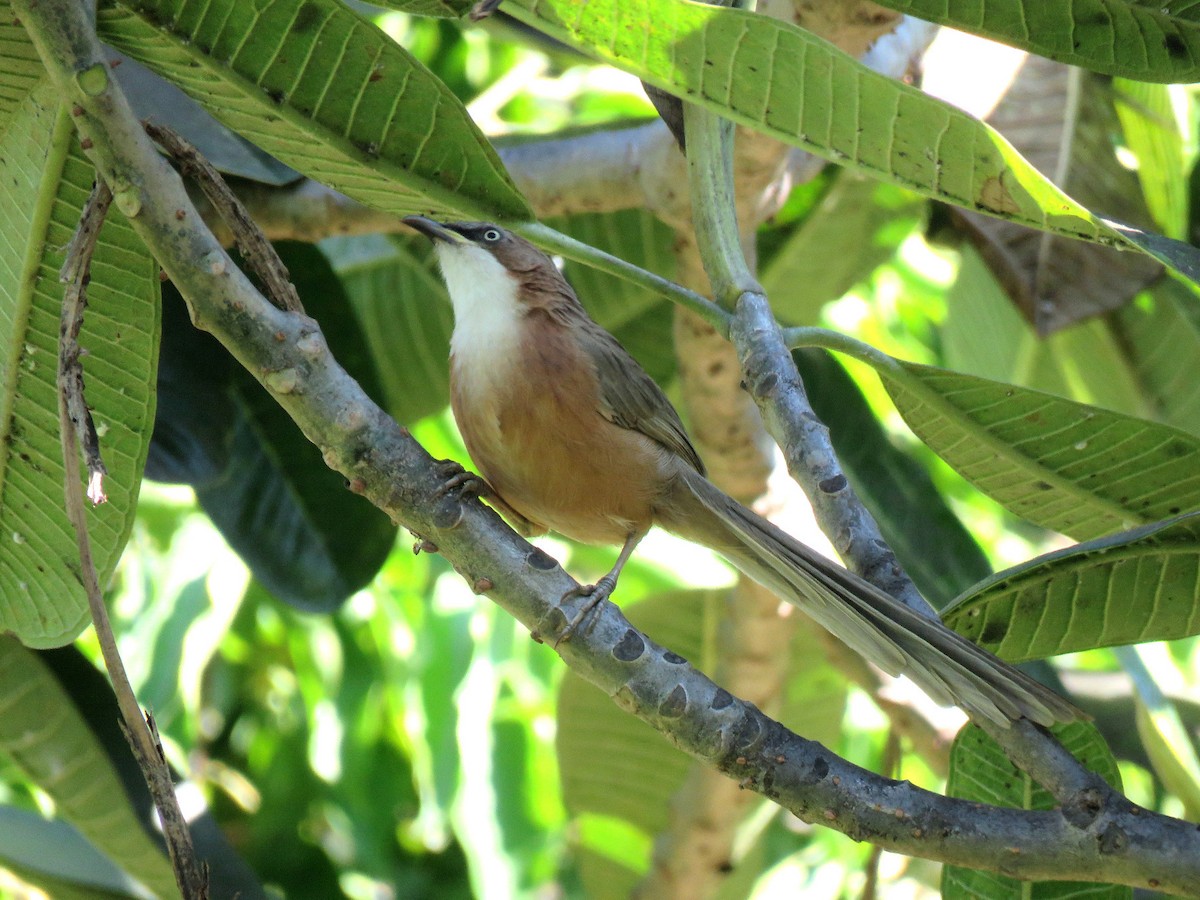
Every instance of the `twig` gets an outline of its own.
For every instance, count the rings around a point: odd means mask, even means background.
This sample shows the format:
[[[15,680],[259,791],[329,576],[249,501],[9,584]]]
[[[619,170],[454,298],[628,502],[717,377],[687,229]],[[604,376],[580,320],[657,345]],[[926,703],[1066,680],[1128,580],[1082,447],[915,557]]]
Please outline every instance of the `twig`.
[[[286,267],[266,237],[220,174],[194,146],[167,126],[145,121],[145,130],[171,157],[183,173],[195,181],[218,214],[231,231],[234,241],[246,263],[262,281],[266,295],[279,308],[292,312],[303,312],[302,304]],[[176,215],[187,214],[181,209]]]
[[[80,480],[77,425],[83,428],[82,444],[88,460],[90,497],[94,481],[97,486],[103,470],[96,433],[84,400],[80,348],[76,341],[82,324],[91,259],[103,220],[113,195],[100,177],[83,209],[80,225],[69,245],[60,278],[67,281],[62,312],[58,375],[60,434],[65,474],[65,507],[76,535],[80,564],[80,577],[86,592],[93,623],[123,718],[123,728],[150,790],[162,822],[163,831],[180,890],[186,900],[207,899],[207,866],[197,863],[189,831],[178,804],[153,719],[149,713],[144,717],[125,670],[107,614],[92,556]]]
[[[83,351],[78,342],[87,303],[86,290],[94,247],[113,197],[106,183],[98,178],[82,211],[79,225],[68,245],[59,278],[65,285],[60,334],[59,384],[72,425],[81,432],[80,440],[88,472],[87,496],[95,506],[108,500],[103,487],[103,477],[108,473],[101,456],[98,433],[85,398],[83,371],[80,361]]]

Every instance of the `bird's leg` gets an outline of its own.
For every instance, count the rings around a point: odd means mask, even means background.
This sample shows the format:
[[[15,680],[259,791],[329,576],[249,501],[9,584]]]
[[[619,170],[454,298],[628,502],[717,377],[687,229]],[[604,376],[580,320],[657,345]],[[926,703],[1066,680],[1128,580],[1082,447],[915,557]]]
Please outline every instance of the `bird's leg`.
[[[581,623],[594,608],[611,596],[615,589],[621,572],[638,544],[648,531],[646,527],[628,534],[613,568],[594,584],[577,586],[563,595],[560,603],[577,596],[586,596],[588,599],[584,606],[573,616],[557,639],[555,645],[562,641],[569,639]]]
[[[545,533],[546,529],[531,521],[519,513],[508,504],[482,476],[467,470],[459,463],[450,459],[435,462],[444,481],[437,492],[440,497],[456,491],[461,499],[476,498],[485,500],[512,525],[514,529],[527,538]]]

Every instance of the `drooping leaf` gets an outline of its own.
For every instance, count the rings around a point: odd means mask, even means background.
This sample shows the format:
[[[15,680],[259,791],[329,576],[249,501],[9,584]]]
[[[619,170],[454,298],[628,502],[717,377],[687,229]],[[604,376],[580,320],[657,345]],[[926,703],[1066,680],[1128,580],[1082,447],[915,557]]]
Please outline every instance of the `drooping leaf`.
[[[25,98],[0,136],[0,157],[5,164],[0,186],[0,348],[4,381],[0,394],[0,558],[0,631],[10,631],[32,646],[55,646],[71,641],[88,622],[87,602],[76,574],[79,562],[75,535],[63,511],[64,479],[59,436],[56,376],[62,287],[57,279],[64,253],[92,185],[93,171],[75,141],[67,113],[59,108],[56,90],[47,83]],[[105,480],[109,502],[87,512],[92,549],[102,585],[112,572],[131,527],[154,407],[153,376],[158,348],[158,267],[114,206],[101,230],[93,260],[88,310],[79,342],[89,354],[83,360],[88,401],[101,434],[101,448],[109,473]]]
[[[975,725],[969,725],[959,733],[952,748],[947,795],[962,799],[1026,810],[1047,810],[1056,808],[1058,804],[1048,792],[1010,762],[997,744]],[[941,889],[943,898],[954,900],[985,897],[989,900],[1066,900],[1071,897],[1091,900],[1126,900],[1133,895],[1129,887],[1089,883],[1065,882],[1021,882],[1002,875],[947,865],[943,870]],[[1055,736],[1073,756],[1119,791],[1121,782],[1116,760],[1092,724],[1072,723],[1054,728]]]
[[[967,590],[944,611],[945,624],[1012,662],[1099,647],[1178,638],[1200,633],[1200,513],[1193,513],[1052,552],[995,574]]]
[[[97,26],[102,38],[183,89],[228,127],[299,171],[371,206],[399,214],[423,211],[463,213],[477,218],[528,219],[533,215],[494,152],[457,99],[443,83],[360,14],[335,0],[275,0],[259,5],[227,0],[201,6],[184,0],[132,0],[128,3],[107,5],[98,12]]]
[[[1200,438],[1167,426],[1062,399],[1053,395],[868,353],[862,359],[875,366],[904,420],[934,451],[983,492],[1025,519],[1082,540],[1168,518],[1200,507]]]
[[[1041,0],[990,0],[966,3],[948,3],[943,0],[879,0],[879,4],[923,19],[995,39],[1045,57],[1093,71],[1153,82],[1194,82],[1200,80],[1200,12],[1191,2],[1157,2],[1153,0],[1087,0],[1071,3],[1048,3]]]
[[[110,761],[62,687],[33,651],[21,646],[12,636],[1,636],[0,649],[0,751],[12,759],[28,778],[53,798],[58,813],[99,850],[160,897],[178,897],[174,875],[164,851],[142,826]]]
[[[874,72],[825,41],[786,22],[742,10],[664,0],[517,0],[506,5],[506,11],[520,20],[670,92],[727,116],[732,120],[846,166],[952,204],[1068,237],[1138,248],[1193,281],[1200,280],[1200,250],[1088,210],[1053,185],[996,132],[974,118],[915,89]]]

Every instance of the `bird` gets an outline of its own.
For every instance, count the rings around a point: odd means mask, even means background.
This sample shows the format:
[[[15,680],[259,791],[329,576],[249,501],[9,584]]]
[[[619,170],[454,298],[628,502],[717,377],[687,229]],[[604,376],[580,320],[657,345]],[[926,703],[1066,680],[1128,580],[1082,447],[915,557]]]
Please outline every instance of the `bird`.
[[[957,705],[973,718],[1005,727],[1022,718],[1044,726],[1087,718],[1076,707],[1021,671],[820,554],[726,495],[705,477],[705,467],[667,396],[619,342],[590,317],[551,257],[513,231],[489,222],[439,222],[424,216],[406,216],[404,223],[431,239],[455,314],[450,347],[450,404],[465,445],[483,483],[478,492],[527,537],[551,531],[582,543],[620,545],[617,563],[595,585],[579,589],[591,595],[588,607],[610,597],[634,548],[654,525],[718,552],[740,570],[796,606],[869,661],[893,675],[906,675],[942,706]]]

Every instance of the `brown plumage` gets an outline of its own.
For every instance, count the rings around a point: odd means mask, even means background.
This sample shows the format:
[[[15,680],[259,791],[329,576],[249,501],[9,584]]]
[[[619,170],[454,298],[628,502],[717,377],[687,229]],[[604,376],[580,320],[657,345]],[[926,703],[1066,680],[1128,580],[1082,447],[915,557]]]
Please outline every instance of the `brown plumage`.
[[[892,674],[907,674],[934,698],[1001,725],[1024,716],[1043,725],[1080,719],[1083,714],[1044,686],[936,622],[918,614],[864,580],[829,561],[727,496],[704,477],[704,468],[673,407],[657,385],[615,339],[590,318],[551,260],[523,238],[489,223],[437,223],[419,216],[404,220],[434,240],[457,316],[451,351],[451,390],[453,411],[473,461],[496,495],[498,507],[527,535],[551,530],[583,542],[622,544],[617,564],[594,588],[597,601],[612,592],[621,569],[641,537],[655,524],[720,552],[743,571],[799,607],[862,655]]]

